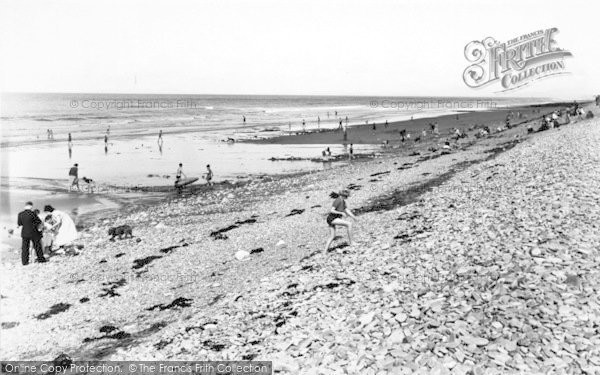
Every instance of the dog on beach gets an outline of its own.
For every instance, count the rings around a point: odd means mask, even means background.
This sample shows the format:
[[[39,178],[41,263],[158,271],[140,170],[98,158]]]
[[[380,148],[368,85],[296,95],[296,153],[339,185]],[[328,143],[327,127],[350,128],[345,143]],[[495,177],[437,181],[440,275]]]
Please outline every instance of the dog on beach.
[[[128,237],[133,237],[132,232],[132,227],[128,225],[121,225],[121,226],[109,228],[108,233],[109,236],[113,236],[109,239],[112,241],[118,236],[120,240],[122,240],[124,235],[126,239]]]

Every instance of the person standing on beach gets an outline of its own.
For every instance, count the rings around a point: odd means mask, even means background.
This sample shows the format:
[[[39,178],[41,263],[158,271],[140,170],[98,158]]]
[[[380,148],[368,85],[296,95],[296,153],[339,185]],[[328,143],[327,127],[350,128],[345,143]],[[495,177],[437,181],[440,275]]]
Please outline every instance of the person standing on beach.
[[[108,136],[109,135],[105,134],[104,139],[105,148],[107,148],[108,142]]]
[[[389,125],[388,122],[388,120],[386,120],[384,125],[385,126],[383,127],[387,129]]]
[[[320,116],[318,116],[317,121],[318,126],[318,130],[320,130]]]
[[[246,122],[246,118],[244,114],[243,116],[243,123],[245,126]]]
[[[69,171],[69,176],[73,178],[72,179],[69,189],[69,193],[72,190],[73,186],[76,186],[78,191],[81,191],[79,184],[78,171],[78,165],[76,162],[71,168]]]
[[[352,226],[352,222],[342,219],[347,215],[356,221],[356,218],[353,214],[347,207],[346,200],[349,196],[349,190],[343,190],[337,194],[332,194],[335,198],[326,220],[330,230],[330,236],[325,247],[325,252],[327,252],[336,235],[336,226],[346,227],[348,236],[348,243],[351,247],[352,243],[351,232]]]
[[[338,130],[342,130],[343,128],[342,120],[340,118],[339,123]]]
[[[162,129],[159,130],[158,138],[158,142],[161,143],[162,143]]]
[[[18,221],[17,223],[18,227],[22,227],[21,231],[22,243],[22,252],[21,256],[22,260],[22,265],[28,265],[30,256],[30,242],[32,243],[35,250],[38,262],[41,263],[47,262],[43,254],[43,251],[41,243],[43,224],[39,216],[34,213],[32,209],[32,202],[26,202],[24,210],[18,214]]]
[[[183,171],[183,164],[181,163],[179,163],[179,166],[176,172],[176,179],[175,184],[177,185],[181,179],[182,177],[187,178]]]
[[[345,119],[346,126],[348,126],[348,122],[349,122],[348,116],[346,116]]]
[[[350,144],[349,151],[349,159],[352,160],[353,158],[353,144]]]
[[[306,130],[305,125],[305,121],[303,118],[302,123],[302,129],[304,133]]]
[[[72,138],[71,133],[68,133],[68,145],[70,149],[72,146]]]
[[[206,177],[207,184],[208,186],[212,186],[213,185],[212,181],[213,175],[213,173],[209,165],[206,166],[207,170]]]

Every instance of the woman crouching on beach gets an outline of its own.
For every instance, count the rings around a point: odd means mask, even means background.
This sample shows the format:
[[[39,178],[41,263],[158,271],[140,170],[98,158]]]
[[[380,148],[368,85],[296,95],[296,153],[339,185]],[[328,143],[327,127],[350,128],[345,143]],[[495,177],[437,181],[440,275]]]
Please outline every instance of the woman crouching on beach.
[[[345,201],[349,196],[349,190],[343,190],[338,194],[332,193],[332,197],[335,199],[326,220],[330,230],[330,236],[325,247],[325,251],[328,251],[329,247],[333,241],[336,235],[336,226],[341,226],[346,227],[348,235],[348,244],[352,245],[351,231],[352,227],[352,222],[343,219],[344,216],[348,216],[355,220],[357,219],[348,208]]]

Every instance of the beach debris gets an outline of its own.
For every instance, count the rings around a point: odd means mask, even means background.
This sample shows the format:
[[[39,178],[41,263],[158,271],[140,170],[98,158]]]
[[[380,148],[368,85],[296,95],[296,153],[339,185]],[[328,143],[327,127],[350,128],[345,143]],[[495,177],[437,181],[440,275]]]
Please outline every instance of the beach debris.
[[[261,247],[253,249],[250,252],[250,254],[255,254],[259,253],[264,252],[264,249]]]
[[[235,258],[240,261],[245,259],[249,257],[250,253],[246,251],[242,250],[240,250],[235,253]]]
[[[297,215],[303,214],[302,213],[306,210],[304,209],[292,209],[290,213],[285,216],[287,217]]]

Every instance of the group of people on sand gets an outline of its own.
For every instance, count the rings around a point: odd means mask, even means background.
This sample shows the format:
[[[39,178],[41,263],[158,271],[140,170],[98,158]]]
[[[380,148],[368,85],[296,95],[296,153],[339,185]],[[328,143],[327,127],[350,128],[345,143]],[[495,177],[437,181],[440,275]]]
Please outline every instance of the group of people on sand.
[[[32,244],[37,258],[37,262],[42,263],[47,261],[43,252],[50,253],[58,249],[70,246],[78,237],[78,235],[75,224],[68,214],[59,210],[54,209],[51,205],[45,205],[43,213],[38,209],[33,209],[33,203],[30,201],[25,204],[24,210],[18,214],[17,222],[17,226],[21,228],[22,248],[21,257],[23,265],[28,265],[30,257],[30,249]]]

